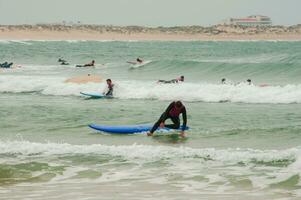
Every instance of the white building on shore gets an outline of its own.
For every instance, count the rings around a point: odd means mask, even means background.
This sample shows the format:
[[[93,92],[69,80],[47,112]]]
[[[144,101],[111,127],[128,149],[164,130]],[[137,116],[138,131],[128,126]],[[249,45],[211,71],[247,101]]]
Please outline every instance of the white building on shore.
[[[266,16],[256,15],[254,15],[243,18],[231,18],[227,20],[222,23],[224,25],[231,25],[246,26],[250,26],[254,27],[259,26],[271,26],[272,24],[272,19]]]

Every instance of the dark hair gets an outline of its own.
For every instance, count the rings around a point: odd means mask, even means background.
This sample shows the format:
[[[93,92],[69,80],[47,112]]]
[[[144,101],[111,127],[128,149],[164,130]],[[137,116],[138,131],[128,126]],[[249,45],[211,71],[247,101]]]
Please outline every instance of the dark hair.
[[[111,79],[110,79],[105,80],[111,82]]]
[[[222,82],[227,80],[224,78],[223,77],[221,81],[222,81]]]
[[[182,74],[181,78],[184,79],[184,76]]]
[[[251,79],[247,79],[247,82],[251,82]]]
[[[182,102],[180,101],[176,101],[175,104],[176,107],[179,108],[183,106]]]

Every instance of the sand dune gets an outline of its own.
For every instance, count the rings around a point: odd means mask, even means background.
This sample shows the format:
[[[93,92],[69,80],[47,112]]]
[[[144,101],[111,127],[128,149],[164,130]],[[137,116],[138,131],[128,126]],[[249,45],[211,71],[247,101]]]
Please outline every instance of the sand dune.
[[[170,41],[195,40],[301,40],[301,25],[286,27],[282,26],[260,27],[248,27],[226,26],[220,26],[204,27],[198,26],[176,27],[160,27],[152,28],[148,27],[130,26],[123,27],[115,26],[87,25],[72,26],[56,25],[48,25],[32,25],[0,26],[0,39],[5,40],[84,40],[119,40],[123,41],[130,40],[159,40],[165,41],[172,40]]]

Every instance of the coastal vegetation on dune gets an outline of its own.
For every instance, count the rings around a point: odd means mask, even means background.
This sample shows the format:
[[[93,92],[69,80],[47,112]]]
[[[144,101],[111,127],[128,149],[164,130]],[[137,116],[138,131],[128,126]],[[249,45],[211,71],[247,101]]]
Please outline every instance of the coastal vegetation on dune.
[[[297,35],[301,34],[301,25],[285,26],[267,26],[249,27],[233,25],[216,25],[208,27],[198,26],[191,26],[157,27],[131,26],[124,26],[102,25],[90,25],[86,24],[74,25],[50,24],[37,24],[35,25],[0,25],[0,32],[27,31],[38,32],[42,31],[59,32],[72,32],[77,31],[98,34],[114,33],[115,34],[151,34],[184,35],[225,35],[229,34],[234,35],[245,35],[268,34],[297,34]]]

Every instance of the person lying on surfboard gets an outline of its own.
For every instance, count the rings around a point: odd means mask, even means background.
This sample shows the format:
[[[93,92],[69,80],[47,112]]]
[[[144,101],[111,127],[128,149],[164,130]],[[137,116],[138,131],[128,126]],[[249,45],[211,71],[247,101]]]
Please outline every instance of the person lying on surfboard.
[[[76,65],[76,67],[94,67],[95,65],[95,60],[92,60],[91,63],[89,63],[82,65]]]
[[[11,63],[5,62],[4,63],[0,63],[0,68],[12,68],[13,64],[11,61]]]
[[[150,132],[146,135],[151,136],[152,136],[154,132],[158,129],[158,127],[162,128],[166,127],[172,129],[179,129],[180,127],[180,120],[179,115],[182,114],[183,119],[183,123],[180,135],[181,137],[185,137],[185,131],[187,122],[187,118],[186,109],[184,105],[183,105],[181,101],[175,101],[177,102],[172,102],[154,125]],[[165,125],[165,121],[168,119],[172,119],[170,120],[174,123],[172,124]]]
[[[127,63],[135,65],[138,64],[142,64],[143,62],[143,60],[139,58],[137,58],[136,61],[127,61]]]
[[[107,91],[107,92],[102,93],[106,96],[113,96],[113,90],[114,84],[113,84],[111,79],[108,79],[106,80],[107,84],[107,88],[108,86]]]
[[[96,66],[95,65],[95,60],[92,60],[91,63],[85,64],[84,67]]]
[[[143,60],[139,58],[136,59],[137,63],[141,64],[142,62],[143,64]]]
[[[181,76],[175,79],[169,80],[158,80],[158,83],[165,83],[163,84],[175,83],[184,82],[184,76]]]

